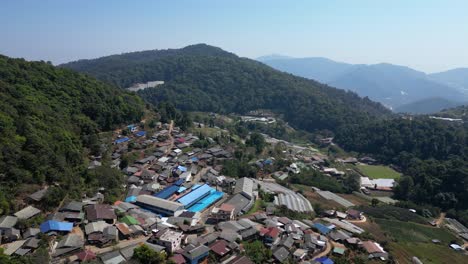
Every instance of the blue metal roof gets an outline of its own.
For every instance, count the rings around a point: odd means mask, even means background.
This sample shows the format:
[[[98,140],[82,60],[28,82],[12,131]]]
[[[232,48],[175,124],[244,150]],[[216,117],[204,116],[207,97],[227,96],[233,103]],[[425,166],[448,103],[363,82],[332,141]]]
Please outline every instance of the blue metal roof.
[[[180,193],[184,192],[187,188],[182,186],[178,189],[178,191],[176,192]]]
[[[179,188],[180,187],[176,185],[172,185],[165,188],[159,192],[153,195],[154,196],[162,199],[166,199],[170,197],[176,192],[177,192]]]
[[[182,203],[185,206],[189,206],[201,199],[210,193],[212,189],[209,185],[205,184],[196,189],[191,191],[191,192],[178,199],[178,202]]]
[[[146,135],[146,131],[139,131],[134,134],[138,137],[141,137]]]
[[[334,264],[334,263],[330,258],[326,257],[321,257],[314,260],[322,264]]]
[[[187,168],[183,166],[178,166],[177,169],[183,172],[186,172],[187,170]]]
[[[128,137],[123,137],[125,138],[121,138],[114,141],[116,142],[114,143],[119,144],[130,140],[129,139]]]
[[[130,197],[126,197],[125,202],[131,202],[129,203],[133,202],[136,202],[137,198],[136,196],[128,196]]]
[[[320,223],[316,223],[315,222],[314,227],[318,229],[320,233],[325,235],[329,233],[331,230],[331,229]]]
[[[40,230],[42,233],[46,233],[50,231],[71,231],[73,228],[73,223],[65,222],[61,222],[53,220],[49,220],[45,222],[43,222],[40,226]]]
[[[183,184],[185,181],[185,179],[180,179],[178,180],[173,184],[179,186]]]

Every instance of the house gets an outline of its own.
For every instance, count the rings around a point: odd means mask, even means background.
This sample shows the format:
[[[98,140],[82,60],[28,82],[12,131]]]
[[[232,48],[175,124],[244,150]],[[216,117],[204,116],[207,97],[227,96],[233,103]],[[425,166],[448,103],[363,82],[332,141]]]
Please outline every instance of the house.
[[[53,220],[49,220],[45,222],[44,222],[40,225],[40,229],[42,233],[48,233],[52,231],[59,232],[70,232],[73,228],[73,223],[65,222],[61,222]]]
[[[312,226],[317,229],[321,234],[326,235],[331,232],[331,229],[328,227],[320,223],[316,223]]]
[[[165,247],[167,252],[172,253],[179,249],[180,248],[183,235],[183,233],[181,232],[174,231],[169,229],[165,229],[161,231],[159,231],[155,236],[154,235],[155,243],[164,247]]]
[[[228,244],[229,243],[224,240],[219,240],[210,246],[210,250],[213,252],[216,257],[217,261],[220,262],[224,261],[230,255],[228,255],[231,251],[231,250],[228,245]]]
[[[78,250],[82,248],[84,244],[84,242],[81,236],[76,234],[68,234],[62,238],[57,245],[53,254],[51,254],[55,257],[61,256]]]
[[[331,258],[325,257],[319,257],[321,258],[317,258],[314,260],[318,263],[323,264],[334,264],[333,260],[329,259]]]
[[[40,190],[39,190],[28,196],[28,199],[33,202],[40,202],[43,198],[47,192],[47,188],[45,188]]]
[[[100,255],[100,257],[101,261],[105,264],[117,264],[126,262],[125,258],[121,255],[119,251],[114,251]]]
[[[233,220],[234,218],[235,207],[233,205],[225,203],[224,203],[218,208],[214,208],[213,211],[213,216],[219,221],[226,221]]]
[[[96,259],[96,254],[90,250],[84,250],[76,254],[76,256],[79,262],[90,262],[95,259]]]
[[[19,219],[15,216],[4,216],[0,217],[0,234],[1,232],[14,227],[16,224],[18,220]]]
[[[299,248],[294,251],[293,256],[294,260],[298,262],[304,260],[304,259],[307,255],[308,251],[305,249],[303,249]]]
[[[353,209],[349,209],[345,212],[347,213],[347,218],[353,220],[362,220],[363,218],[363,212],[358,211],[358,210]]]
[[[90,221],[98,221],[102,220],[110,224],[113,224],[117,218],[117,217],[112,206],[105,204],[94,204],[86,207],[86,211],[87,219]]]
[[[285,262],[288,258],[290,253],[289,252],[286,248],[282,247],[277,247],[273,252],[273,256],[277,261],[281,263]]]
[[[22,220],[26,220],[31,218],[41,213],[42,212],[38,209],[32,206],[28,206],[19,211],[14,214],[18,219]]]
[[[176,264],[185,264],[186,262],[185,257],[184,259],[183,255],[179,254],[174,254],[173,256],[168,259],[170,260]]]
[[[204,262],[207,258],[210,250],[211,249],[204,245],[195,246],[191,245],[188,245],[188,246],[184,248],[183,254],[190,264],[196,264]]]
[[[384,251],[383,247],[378,243],[373,241],[363,241],[361,247],[370,255],[367,257],[372,258],[380,258],[387,259],[388,257],[388,253]]]
[[[260,236],[263,236],[263,241],[264,239],[265,243],[272,243],[277,240],[279,236],[281,232],[281,231],[279,228],[275,227],[268,227],[270,228],[262,229],[260,232]]]
[[[28,228],[24,231],[23,236],[24,240],[25,239],[37,236],[40,232],[40,229],[36,228]]]
[[[19,230],[15,228],[9,228],[3,231],[2,241],[7,242],[11,242],[19,240],[21,238],[21,234]]]

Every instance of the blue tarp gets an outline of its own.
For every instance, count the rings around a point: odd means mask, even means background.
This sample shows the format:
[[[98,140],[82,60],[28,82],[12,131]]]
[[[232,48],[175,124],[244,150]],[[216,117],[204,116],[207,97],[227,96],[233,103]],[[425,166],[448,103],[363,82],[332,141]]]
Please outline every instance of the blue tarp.
[[[197,157],[193,157],[190,159],[194,162],[197,162],[199,159]]]
[[[331,230],[332,229],[330,229],[324,225],[320,223],[315,223],[314,226],[317,230],[318,229],[320,233],[324,235],[328,234]]]
[[[213,190],[209,185],[205,184],[198,188],[194,190],[193,190],[189,193],[178,199],[178,202],[182,203],[185,207],[189,207],[203,198],[209,194],[210,194],[211,190]]]
[[[61,222],[53,220],[49,220],[45,222],[43,222],[40,226],[40,230],[42,233],[46,233],[50,231],[66,231],[68,232],[72,230],[73,228],[73,223],[65,222]]]
[[[326,257],[321,257],[314,260],[322,264],[334,264],[334,263],[330,258]]]
[[[133,203],[131,202],[136,202],[137,198],[136,196],[130,196],[126,198],[125,201],[126,202]]]
[[[179,188],[180,187],[176,185],[172,185],[165,188],[159,192],[153,195],[154,196],[162,199],[166,199],[170,197],[176,192],[177,192]]]
[[[180,187],[179,188],[177,192],[180,193],[184,192],[187,188],[182,186]]]
[[[146,135],[146,131],[139,131],[135,133],[135,136],[140,137],[141,137]]]
[[[123,137],[125,138],[122,138],[115,140],[115,144],[118,144],[129,141],[129,138],[127,137]]]
[[[265,165],[269,165],[273,164],[273,161],[270,159],[268,159],[263,162]]]

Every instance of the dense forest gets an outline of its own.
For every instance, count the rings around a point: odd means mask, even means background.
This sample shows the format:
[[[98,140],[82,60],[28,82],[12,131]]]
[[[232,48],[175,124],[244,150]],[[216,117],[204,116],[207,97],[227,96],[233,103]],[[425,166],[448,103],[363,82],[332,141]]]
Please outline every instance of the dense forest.
[[[137,96],[114,87],[97,80],[64,68],[58,68],[44,62],[32,62],[0,56],[0,180],[3,188],[10,191],[0,193],[11,195],[11,190],[18,190],[22,183],[39,185],[55,183],[73,185],[72,181],[79,181],[79,177],[75,177],[83,172],[86,153],[99,154],[100,146],[98,132],[110,130],[123,123],[140,120],[144,109],[143,101]]]
[[[389,115],[390,111],[379,104],[358,96],[354,93],[332,88],[314,81],[280,72],[256,61],[238,57],[233,54],[211,46],[202,44],[191,46],[178,50],[147,51],[110,56],[94,60],[84,60],[70,63],[61,66],[87,73],[100,79],[123,87],[127,87],[134,83],[156,80],[166,81],[164,85],[142,91],[140,95],[149,102],[156,103],[163,101],[169,101],[182,110],[191,110],[225,113],[242,113],[260,108],[265,109],[270,109],[298,128],[309,130],[320,130],[325,129],[334,131],[338,127],[347,123],[358,123],[362,121]]]
[[[383,162],[390,164],[396,164],[405,174],[400,181],[395,193],[397,198],[423,203],[436,205],[444,209],[453,209],[464,210],[468,209],[468,155],[468,124],[463,124],[431,119],[423,116],[410,119],[401,118],[389,120],[370,122],[365,124],[344,126],[336,135],[335,139],[338,144],[346,149],[373,155]],[[468,213],[464,221],[468,223]]]
[[[111,56],[93,60],[84,60],[62,65],[86,73],[123,88],[137,82],[164,80],[165,84],[139,93],[147,102],[156,103],[164,101],[172,102],[176,107],[185,110],[208,111],[223,113],[244,113],[254,109],[269,109],[280,116],[293,127],[311,132],[334,134],[336,142],[347,150],[375,156],[380,161],[398,166],[405,175],[395,193],[398,198],[412,200],[419,203],[430,203],[446,209],[455,208],[466,213],[468,187],[466,126],[417,116],[411,120],[392,115],[387,109],[367,98],[361,98],[353,93],[333,88],[316,82],[277,71],[256,61],[249,60],[207,45],[196,45],[177,50],[147,51]]]

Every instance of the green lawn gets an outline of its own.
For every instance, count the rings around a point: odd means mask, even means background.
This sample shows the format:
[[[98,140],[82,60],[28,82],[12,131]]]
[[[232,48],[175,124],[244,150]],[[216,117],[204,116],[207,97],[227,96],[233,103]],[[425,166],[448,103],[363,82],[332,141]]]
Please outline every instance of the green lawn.
[[[397,179],[400,177],[400,173],[399,173],[387,166],[375,165],[357,165],[358,168],[361,173],[373,179],[383,178],[390,179]]]

